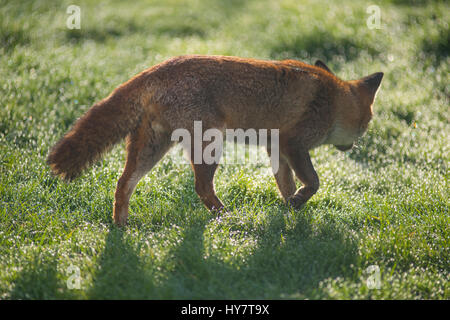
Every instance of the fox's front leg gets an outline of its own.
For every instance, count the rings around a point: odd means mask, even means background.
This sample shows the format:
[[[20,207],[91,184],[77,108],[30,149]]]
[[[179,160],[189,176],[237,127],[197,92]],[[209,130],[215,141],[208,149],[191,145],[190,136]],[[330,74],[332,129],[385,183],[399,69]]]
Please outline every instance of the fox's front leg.
[[[224,209],[224,206],[217,196],[214,190],[214,186],[213,179],[217,164],[192,164],[195,178],[195,190],[198,195],[208,210],[213,211],[219,211]]]
[[[296,190],[296,186],[292,170],[289,166],[287,159],[282,155],[280,154],[277,160],[278,162],[278,168],[277,172],[273,172],[279,190],[285,202],[288,203],[289,199],[295,194]],[[267,148],[268,155],[271,157],[271,152],[270,148]]]
[[[195,149],[192,145],[191,154],[191,163],[194,174],[195,184],[195,190],[201,200],[207,209],[212,212],[216,214],[224,210],[224,206],[220,200],[217,196],[214,189],[214,175],[218,166],[218,161],[213,161],[212,163],[208,164],[204,162],[204,159],[202,159],[201,163],[195,163]],[[211,156],[215,157],[217,152],[222,153],[222,150],[214,150]],[[204,154],[204,150],[207,145],[204,141],[202,147],[202,155]]]
[[[289,165],[294,171],[297,178],[302,182],[303,186],[296,191],[295,194],[288,199],[288,204],[295,208],[299,208],[311,198],[317,191],[319,187],[319,179],[317,174],[312,164],[310,157],[309,152],[300,148],[298,149],[294,147],[289,147],[284,153],[288,161]]]

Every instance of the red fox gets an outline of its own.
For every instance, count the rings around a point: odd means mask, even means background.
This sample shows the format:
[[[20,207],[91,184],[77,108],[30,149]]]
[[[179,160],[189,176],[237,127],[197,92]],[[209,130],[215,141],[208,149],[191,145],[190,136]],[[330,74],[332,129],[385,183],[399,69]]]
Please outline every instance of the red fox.
[[[126,225],[129,200],[138,182],[164,155],[176,142],[171,140],[171,132],[182,127],[192,133],[195,122],[200,120],[204,129],[215,128],[222,131],[229,128],[279,129],[279,160],[278,169],[274,176],[281,195],[287,204],[295,208],[301,207],[319,189],[319,179],[310,159],[309,150],[322,144],[331,144],[343,151],[350,149],[357,138],[364,134],[372,117],[372,106],[383,76],[381,71],[358,80],[344,81],[335,76],[325,64],[319,60],[312,66],[296,60],[271,61],[222,56],[186,55],[173,58],[149,68],[118,87],[107,97],[94,105],[75,123],[73,127],[50,151],[47,161],[53,173],[66,180],[72,180],[115,144],[125,138],[127,142],[127,157],[125,167],[116,187],[113,217],[116,225]],[[195,190],[208,210],[223,210],[224,206],[215,193],[213,179],[218,163],[196,163],[191,159],[195,180]],[[293,175],[304,185],[297,190]],[[268,147],[269,156],[272,150]]]

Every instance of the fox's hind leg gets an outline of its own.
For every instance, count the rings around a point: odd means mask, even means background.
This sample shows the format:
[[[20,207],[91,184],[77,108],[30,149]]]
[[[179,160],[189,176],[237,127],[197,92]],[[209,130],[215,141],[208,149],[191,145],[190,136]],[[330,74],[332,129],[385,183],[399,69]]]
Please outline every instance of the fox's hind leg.
[[[156,130],[148,125],[143,124],[138,130],[127,137],[127,158],[123,174],[118,181],[115,194],[114,211],[113,213],[114,221],[117,225],[122,226],[126,224],[128,215],[128,207],[130,198],[138,182],[164,155],[170,148],[172,144],[169,134],[165,132]]]

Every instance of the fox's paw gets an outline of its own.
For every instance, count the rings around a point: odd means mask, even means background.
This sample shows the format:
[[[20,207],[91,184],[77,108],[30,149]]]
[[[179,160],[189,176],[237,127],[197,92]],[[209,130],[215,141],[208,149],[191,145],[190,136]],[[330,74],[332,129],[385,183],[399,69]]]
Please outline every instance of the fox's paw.
[[[125,217],[126,218],[120,217],[114,217],[114,224],[119,228],[125,228],[127,225],[127,218]]]
[[[230,212],[223,206],[216,208],[213,206],[210,210],[211,213],[217,217],[219,217],[223,215],[225,215]]]
[[[220,224],[229,216],[233,213],[225,208],[226,207],[222,207],[218,209],[214,208],[210,210],[210,211],[213,216],[211,220],[212,221],[214,221]]]
[[[287,204],[288,206],[293,208],[296,209],[300,209],[307,201],[308,200],[304,200],[301,196],[297,195],[294,195],[288,199]]]

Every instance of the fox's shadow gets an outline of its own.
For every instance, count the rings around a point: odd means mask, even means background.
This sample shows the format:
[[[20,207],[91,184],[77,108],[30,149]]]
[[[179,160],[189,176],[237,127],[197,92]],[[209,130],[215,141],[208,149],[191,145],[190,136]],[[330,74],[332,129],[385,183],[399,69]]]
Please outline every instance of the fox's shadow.
[[[99,258],[99,263],[97,267],[97,272],[94,276],[93,285],[88,292],[89,299],[140,299],[144,298],[153,291],[152,288],[154,287],[152,279],[148,273],[151,270],[146,270],[142,262],[137,248],[133,247],[130,241],[125,235],[124,230],[112,225],[107,236],[104,250]]]
[[[93,286],[89,292],[89,297],[99,299],[226,299],[309,297],[319,294],[317,289],[321,281],[330,278],[349,276],[350,266],[356,263],[357,248],[355,243],[346,239],[346,235],[332,224],[324,224],[318,226],[312,222],[313,211],[306,208],[291,216],[289,226],[285,224],[286,218],[282,210],[274,210],[268,220],[268,224],[261,230],[252,232],[258,243],[254,250],[242,261],[231,263],[223,261],[209,249],[209,254],[205,255],[205,231],[210,223],[224,223],[206,218],[198,221],[189,223],[182,230],[183,238],[168,254],[172,266],[164,279],[157,280],[153,277],[151,263],[145,263],[139,252],[124,235],[125,231],[112,226],[109,232],[104,250],[99,260],[98,272],[93,279]]]

